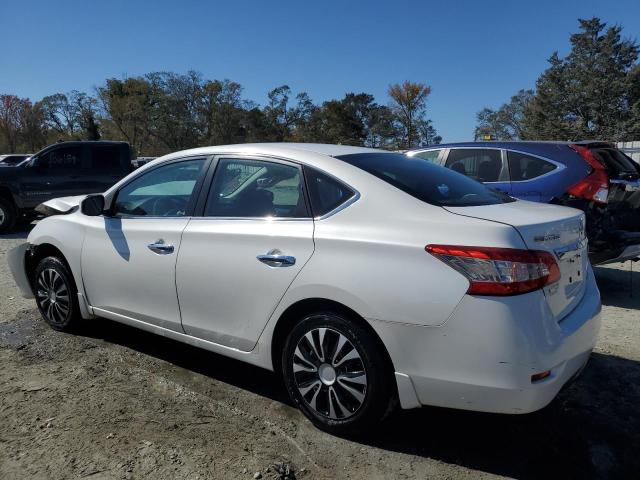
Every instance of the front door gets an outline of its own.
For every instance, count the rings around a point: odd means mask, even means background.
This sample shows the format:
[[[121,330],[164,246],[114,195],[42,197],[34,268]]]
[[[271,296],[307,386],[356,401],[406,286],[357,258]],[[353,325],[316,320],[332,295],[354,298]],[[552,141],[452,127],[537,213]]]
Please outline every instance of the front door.
[[[110,313],[124,316],[173,330],[182,331],[175,284],[175,265],[181,245],[181,235],[189,221],[201,182],[206,162],[206,158],[189,158],[156,167],[135,177],[117,192],[109,216],[88,217],[86,233],[82,254],[82,273],[89,304],[96,308],[98,313]]]
[[[223,157],[218,160],[213,181],[202,217],[194,217],[184,230],[176,271],[176,281],[184,331],[188,334],[246,352],[252,349],[271,315],[288,288],[313,253],[313,221],[308,211],[301,168],[291,163],[270,160],[236,157]]]

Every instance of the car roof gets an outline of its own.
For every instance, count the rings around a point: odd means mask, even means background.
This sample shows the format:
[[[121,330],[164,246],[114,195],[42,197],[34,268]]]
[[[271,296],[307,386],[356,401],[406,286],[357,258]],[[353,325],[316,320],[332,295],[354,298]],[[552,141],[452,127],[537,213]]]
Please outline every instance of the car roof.
[[[518,148],[535,147],[548,146],[571,145],[575,144],[589,146],[608,146],[613,147],[612,143],[594,140],[582,140],[580,141],[490,141],[468,142],[461,142],[447,143],[412,149],[408,152],[422,151],[432,149],[470,147],[503,148]]]
[[[323,144],[311,143],[279,142],[272,143],[252,143],[212,146],[202,147],[173,153],[161,158],[165,159],[187,155],[235,153],[263,154],[281,156],[286,156],[287,153],[292,154],[303,152],[313,153],[333,157],[344,155],[362,153],[392,153],[385,150],[363,147],[344,145]]]

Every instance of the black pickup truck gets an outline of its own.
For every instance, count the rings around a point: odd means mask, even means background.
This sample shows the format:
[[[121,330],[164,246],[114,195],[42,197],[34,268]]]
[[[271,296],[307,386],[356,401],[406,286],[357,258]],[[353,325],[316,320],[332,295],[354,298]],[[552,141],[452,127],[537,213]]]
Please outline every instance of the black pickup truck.
[[[75,141],[73,142],[61,142],[51,145],[34,155],[27,161],[13,167],[0,168],[0,233],[4,233],[11,228],[18,219],[27,219],[35,217],[34,208],[41,203],[53,198],[103,192],[133,170],[130,145],[125,142],[99,141]]]

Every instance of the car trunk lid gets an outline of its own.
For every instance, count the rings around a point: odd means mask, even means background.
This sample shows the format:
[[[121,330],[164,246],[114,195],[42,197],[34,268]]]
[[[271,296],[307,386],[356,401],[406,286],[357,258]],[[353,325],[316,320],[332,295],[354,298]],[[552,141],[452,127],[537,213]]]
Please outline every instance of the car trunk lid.
[[[589,267],[589,263],[585,233],[585,218],[583,212],[574,209],[544,204],[521,201],[502,204],[466,207],[445,207],[451,213],[509,225],[516,228],[528,249],[545,251],[552,254],[557,262],[561,273],[560,280],[544,288],[544,295],[551,311],[558,321],[565,317],[581,300],[585,290],[585,276]]]

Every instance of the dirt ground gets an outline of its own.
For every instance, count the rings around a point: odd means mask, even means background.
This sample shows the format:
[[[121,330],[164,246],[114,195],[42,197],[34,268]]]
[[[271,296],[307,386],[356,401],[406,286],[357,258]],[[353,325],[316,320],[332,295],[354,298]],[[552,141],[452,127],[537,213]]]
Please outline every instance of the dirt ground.
[[[0,238],[0,478],[77,478],[232,479],[275,478],[323,479],[481,478],[499,476],[522,478],[640,478],[640,273],[630,273],[628,264],[596,269],[603,300],[603,326],[597,348],[584,374],[546,409],[526,416],[505,416],[429,408],[397,413],[374,434],[363,438],[338,438],[316,430],[289,402],[275,374],[106,320],[90,321],[78,335],[56,333],[43,324],[33,302],[20,297],[6,266],[5,251],[25,240],[26,232]]]

